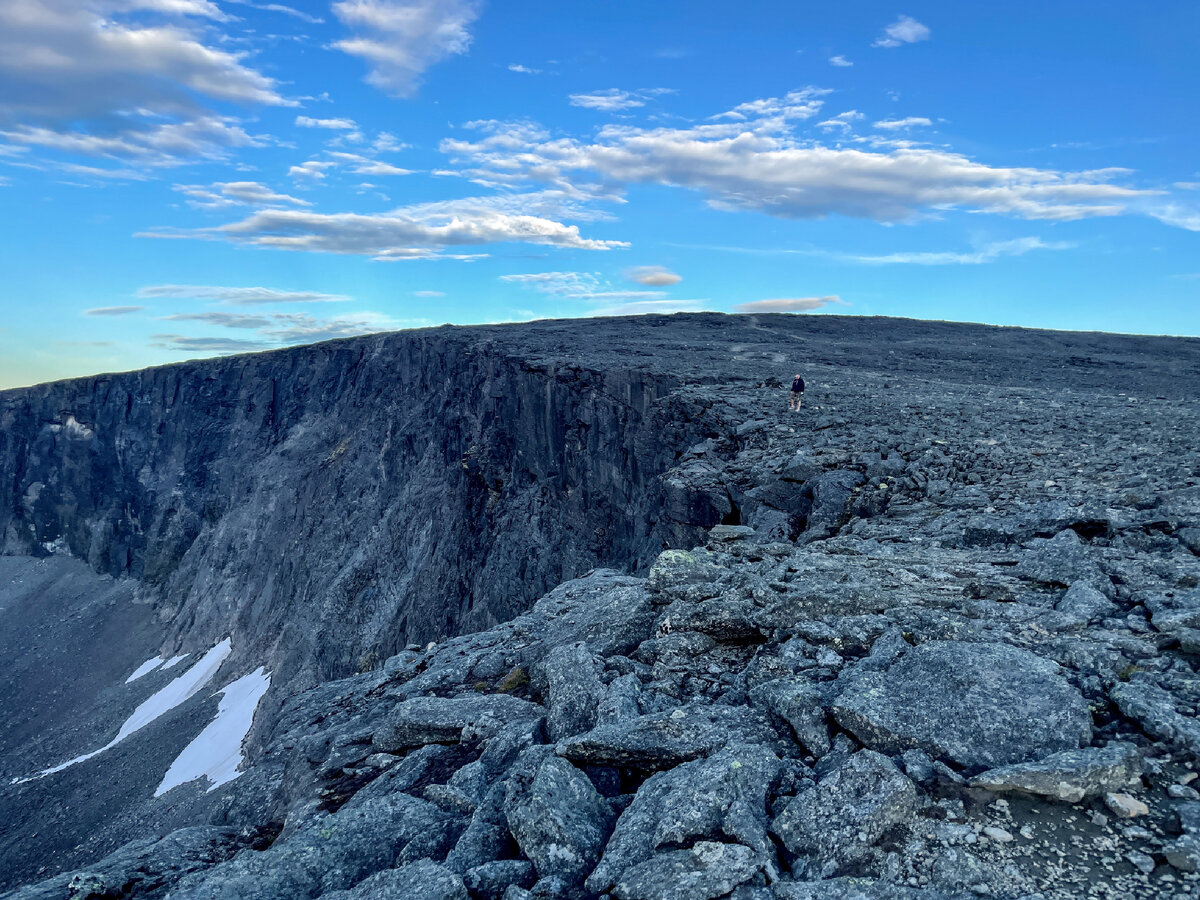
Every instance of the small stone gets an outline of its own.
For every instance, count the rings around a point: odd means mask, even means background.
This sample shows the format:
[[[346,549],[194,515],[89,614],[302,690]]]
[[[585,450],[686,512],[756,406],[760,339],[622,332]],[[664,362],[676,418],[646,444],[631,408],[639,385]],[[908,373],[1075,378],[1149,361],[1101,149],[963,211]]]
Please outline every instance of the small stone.
[[[1119,818],[1135,818],[1149,813],[1149,808],[1145,803],[1128,794],[1110,792],[1105,795],[1105,805]]]
[[[1182,872],[1193,872],[1200,871],[1200,838],[1189,835],[1185,835],[1163,847],[1163,853],[1168,863]]]
[[[1147,854],[1137,851],[1131,851],[1125,854],[1125,858],[1133,866],[1144,874],[1149,875],[1154,871],[1156,864],[1153,858]]]
[[[1102,813],[1097,812],[1093,812],[1090,818],[1093,824],[1102,827],[1107,826],[1108,822],[1108,817]]]
[[[999,843],[1007,843],[1013,841],[1013,835],[1005,829],[993,826],[987,826],[982,829],[982,833],[990,840]]]
[[[1022,837],[1028,840],[1034,838],[1034,832],[1031,826],[1025,825],[1020,828],[1019,833]]]
[[[1127,826],[1122,829],[1122,833],[1126,838],[1134,840],[1148,840],[1152,837],[1152,833],[1147,829],[1140,826]]]
[[[1167,792],[1169,796],[1177,799],[1196,800],[1200,800],[1200,792],[1193,788],[1184,784],[1172,784],[1167,787]]]

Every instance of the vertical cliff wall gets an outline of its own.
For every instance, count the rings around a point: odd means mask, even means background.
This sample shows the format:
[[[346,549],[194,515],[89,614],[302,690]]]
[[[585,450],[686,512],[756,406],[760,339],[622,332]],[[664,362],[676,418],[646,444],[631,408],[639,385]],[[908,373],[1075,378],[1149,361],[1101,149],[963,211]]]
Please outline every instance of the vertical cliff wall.
[[[0,529],[5,553],[71,553],[107,575],[136,577],[163,617],[178,651],[203,649],[230,632],[242,655],[306,682],[348,673],[405,645],[486,627],[516,614],[553,585],[603,563],[637,570],[674,537],[686,542],[688,528],[662,520],[659,476],[705,427],[672,411],[671,379],[638,372],[531,363],[500,345],[457,329],[441,330],[373,337],[46,385],[0,394]]]

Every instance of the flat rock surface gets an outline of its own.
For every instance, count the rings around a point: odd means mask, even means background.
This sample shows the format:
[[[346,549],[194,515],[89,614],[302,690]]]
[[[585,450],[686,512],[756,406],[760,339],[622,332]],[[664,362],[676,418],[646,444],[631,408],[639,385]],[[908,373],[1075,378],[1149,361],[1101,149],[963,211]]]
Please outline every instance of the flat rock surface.
[[[904,653],[901,659],[883,672],[865,674],[839,695],[830,708],[837,721],[867,746],[891,754],[919,748],[971,769],[1031,761],[1057,751],[1079,748],[1091,741],[1091,718],[1086,702],[1064,677],[1059,666],[1032,653],[1003,644],[942,642],[925,643]]]

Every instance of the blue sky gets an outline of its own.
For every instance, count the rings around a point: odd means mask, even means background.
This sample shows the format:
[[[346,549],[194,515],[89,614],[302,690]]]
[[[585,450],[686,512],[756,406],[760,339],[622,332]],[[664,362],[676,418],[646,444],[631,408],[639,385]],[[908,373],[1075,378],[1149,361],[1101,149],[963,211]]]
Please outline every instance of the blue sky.
[[[1195,50],[1200,8],[1195,2],[920,3],[628,2],[581,4],[471,0],[350,0],[289,4],[247,0],[0,0],[0,305],[0,386],[411,326],[697,309],[908,316],[1069,329],[1200,335],[1200,67]]]

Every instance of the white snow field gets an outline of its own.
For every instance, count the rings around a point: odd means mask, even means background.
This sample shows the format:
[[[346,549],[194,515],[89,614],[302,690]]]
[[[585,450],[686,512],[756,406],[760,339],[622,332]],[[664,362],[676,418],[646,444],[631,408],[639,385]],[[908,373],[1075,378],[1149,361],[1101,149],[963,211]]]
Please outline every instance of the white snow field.
[[[156,669],[163,664],[164,660],[161,656],[155,656],[143,663],[126,679],[125,684],[129,684]]]
[[[94,757],[111,748],[159,717],[182,703],[199,691],[211,680],[232,650],[231,639],[227,638],[206,653],[200,661],[140,704],[123,724],[118,733],[108,744],[96,750],[42,771],[35,777],[39,778],[56,773]]]
[[[221,691],[222,696],[216,718],[184,749],[171,765],[154,795],[158,797],[175,787],[206,776],[210,783],[208,792],[240,776],[238,768],[243,759],[242,744],[251,727],[258,704],[270,686],[270,675],[261,667],[256,670],[232,682]]]

